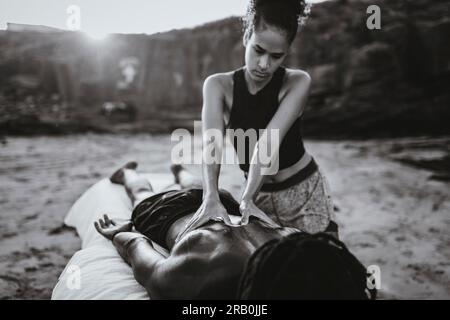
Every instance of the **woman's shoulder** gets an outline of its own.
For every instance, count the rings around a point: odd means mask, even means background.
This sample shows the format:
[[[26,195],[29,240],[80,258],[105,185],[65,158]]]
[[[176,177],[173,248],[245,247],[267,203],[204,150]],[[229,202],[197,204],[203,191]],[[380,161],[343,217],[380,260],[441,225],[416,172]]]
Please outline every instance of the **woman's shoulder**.
[[[231,87],[232,87],[233,83],[233,77],[234,71],[229,71],[231,72],[216,73],[209,76],[205,79],[204,87],[205,86],[212,86],[216,88],[219,88],[225,91]]]
[[[285,72],[282,87],[280,91],[279,100],[282,101],[286,96],[290,92],[298,92],[298,89],[305,88],[309,88],[311,82],[311,78],[309,74],[305,71],[300,69],[295,69],[285,68]]]
[[[311,78],[308,72],[304,70],[299,69],[295,69],[285,68],[285,83],[290,84],[297,84],[300,82],[310,82]]]
[[[297,90],[300,88],[309,88],[311,82],[311,78],[309,74],[305,71],[300,69],[292,69],[286,68],[283,83],[282,89],[280,93],[283,98],[288,92],[292,92]]]

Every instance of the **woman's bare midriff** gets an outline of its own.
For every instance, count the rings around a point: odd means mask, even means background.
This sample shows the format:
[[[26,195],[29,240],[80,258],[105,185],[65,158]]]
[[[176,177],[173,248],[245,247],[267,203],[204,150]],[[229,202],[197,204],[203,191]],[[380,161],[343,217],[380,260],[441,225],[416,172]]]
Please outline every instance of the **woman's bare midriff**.
[[[296,174],[302,170],[309,164],[312,159],[311,155],[307,152],[305,150],[305,152],[301,159],[291,166],[278,171],[275,175],[269,176],[265,176],[265,178],[264,182],[267,183],[276,183],[284,181]]]

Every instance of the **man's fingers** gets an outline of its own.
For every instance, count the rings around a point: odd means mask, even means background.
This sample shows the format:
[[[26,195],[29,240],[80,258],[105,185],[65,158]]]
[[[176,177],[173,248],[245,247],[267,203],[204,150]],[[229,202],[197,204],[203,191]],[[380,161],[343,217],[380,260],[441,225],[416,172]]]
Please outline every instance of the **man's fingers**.
[[[100,217],[99,222],[101,227],[104,228],[106,227],[104,222]]]
[[[94,226],[98,232],[102,234],[102,231],[98,223],[99,222],[94,222]]]
[[[116,222],[114,220],[110,220],[110,223],[114,226],[116,226]],[[130,223],[131,223],[131,222],[130,221]]]
[[[111,224],[111,221],[107,215],[108,214],[104,214],[103,218],[104,216],[105,225],[108,226]]]

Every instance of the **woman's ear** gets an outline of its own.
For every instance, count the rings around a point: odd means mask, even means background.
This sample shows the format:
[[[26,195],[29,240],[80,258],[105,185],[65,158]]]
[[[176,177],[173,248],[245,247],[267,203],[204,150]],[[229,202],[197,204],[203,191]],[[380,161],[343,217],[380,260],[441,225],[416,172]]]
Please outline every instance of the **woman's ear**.
[[[249,40],[251,36],[251,34],[249,30],[247,29],[246,29],[243,36],[243,43],[244,47],[246,47]]]

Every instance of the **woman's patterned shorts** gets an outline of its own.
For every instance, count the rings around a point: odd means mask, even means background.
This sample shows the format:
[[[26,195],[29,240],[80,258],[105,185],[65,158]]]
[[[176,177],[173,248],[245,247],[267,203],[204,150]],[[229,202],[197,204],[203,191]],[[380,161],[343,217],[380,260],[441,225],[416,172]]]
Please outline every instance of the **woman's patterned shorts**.
[[[254,203],[270,217],[281,225],[288,227],[293,227],[309,233],[324,232],[330,222],[335,220],[334,213],[334,207],[331,199],[329,186],[326,179],[318,169],[314,173],[304,180],[292,186],[282,190],[276,191],[260,191]]]

